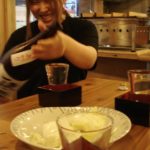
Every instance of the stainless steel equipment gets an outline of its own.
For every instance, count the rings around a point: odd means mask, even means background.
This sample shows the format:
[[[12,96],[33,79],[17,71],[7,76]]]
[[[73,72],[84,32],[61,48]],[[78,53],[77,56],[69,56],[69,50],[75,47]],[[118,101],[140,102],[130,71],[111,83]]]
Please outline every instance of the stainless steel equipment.
[[[127,18],[120,18],[112,17],[114,18],[109,17],[111,18],[96,18],[90,19],[95,25],[97,29],[99,37],[99,47],[102,48],[112,48],[131,49],[131,51],[135,51],[137,47],[138,48],[143,47],[149,44],[150,40],[150,27],[148,24],[147,26],[148,19],[138,18],[133,17]]]

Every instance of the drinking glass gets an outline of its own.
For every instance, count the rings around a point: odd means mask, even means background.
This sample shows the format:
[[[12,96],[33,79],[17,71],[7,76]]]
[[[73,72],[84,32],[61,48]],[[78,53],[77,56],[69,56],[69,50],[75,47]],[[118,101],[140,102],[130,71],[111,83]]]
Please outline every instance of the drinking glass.
[[[67,83],[68,73],[69,68],[69,64],[63,63],[49,63],[51,64],[46,64],[45,67],[47,75],[48,80],[48,84],[51,85],[65,84]]]
[[[128,73],[128,78],[129,80],[131,93],[136,94],[150,94],[150,70],[129,70]]]
[[[113,124],[112,118],[106,115],[98,113],[99,112],[76,112],[72,113],[68,113],[58,117],[56,122],[57,122],[58,127],[60,134],[61,139],[64,150],[106,150],[109,146],[110,145],[109,142],[111,135],[112,124]]]

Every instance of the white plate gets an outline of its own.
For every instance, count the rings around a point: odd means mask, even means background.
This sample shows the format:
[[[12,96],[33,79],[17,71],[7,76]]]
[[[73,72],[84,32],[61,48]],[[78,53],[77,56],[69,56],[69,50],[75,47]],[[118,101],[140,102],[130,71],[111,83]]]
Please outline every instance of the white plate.
[[[14,118],[11,123],[10,128],[12,133],[20,140],[32,146],[44,149],[55,150],[59,150],[62,148],[52,148],[33,143],[29,140],[29,135],[30,137],[31,132],[35,131],[40,132],[41,129],[43,125],[51,121],[55,121],[57,117],[58,116],[63,113],[67,112],[71,112],[88,111],[92,112],[94,111],[106,114],[112,117],[114,121],[113,126],[111,139],[110,137],[110,143],[112,143],[120,139],[124,136],[130,131],[131,127],[131,122],[129,118],[124,114],[116,110],[108,108],[100,107],[46,107],[44,108],[39,108],[28,111],[21,114]]]

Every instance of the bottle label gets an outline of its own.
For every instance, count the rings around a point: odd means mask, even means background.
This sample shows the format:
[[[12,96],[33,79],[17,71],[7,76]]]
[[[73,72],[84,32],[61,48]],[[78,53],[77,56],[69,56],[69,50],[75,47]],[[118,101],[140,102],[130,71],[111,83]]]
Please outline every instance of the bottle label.
[[[28,80],[24,81],[19,81],[14,79],[10,76],[8,75],[3,66],[4,65],[0,63],[0,96],[7,98],[11,100],[17,99],[16,98],[18,89]]]
[[[27,50],[17,53],[11,55],[11,60],[12,66],[15,66],[13,67],[21,65],[26,64],[35,60],[35,59],[31,50]]]

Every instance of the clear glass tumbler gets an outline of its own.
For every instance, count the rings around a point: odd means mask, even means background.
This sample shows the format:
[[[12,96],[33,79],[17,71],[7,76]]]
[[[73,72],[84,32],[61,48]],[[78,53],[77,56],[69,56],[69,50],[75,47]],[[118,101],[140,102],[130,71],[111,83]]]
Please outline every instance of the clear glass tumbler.
[[[136,94],[150,94],[150,70],[129,70],[128,73],[128,78],[129,80],[131,93]]]
[[[70,113],[59,116],[56,122],[57,122],[58,127],[60,134],[61,139],[64,150],[106,150],[110,145],[109,141],[111,136],[111,131],[113,122],[112,118],[106,115],[96,112],[73,112],[75,113]]]
[[[51,64],[46,64],[45,67],[47,75],[48,80],[48,84],[50,85],[54,85],[67,84],[68,73],[69,69],[69,64],[61,63],[49,63]]]

